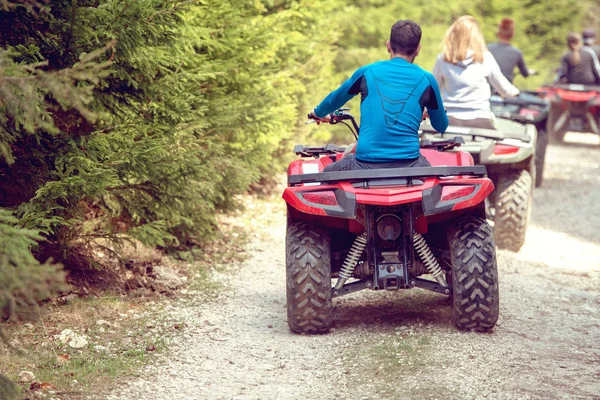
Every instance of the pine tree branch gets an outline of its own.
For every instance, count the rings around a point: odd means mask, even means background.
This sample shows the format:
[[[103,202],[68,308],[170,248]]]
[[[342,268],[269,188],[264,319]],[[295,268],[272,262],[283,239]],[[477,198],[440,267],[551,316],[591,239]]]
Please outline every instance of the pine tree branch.
[[[125,0],[125,4],[123,8],[120,11],[114,18],[111,22],[111,26],[112,25],[121,18],[124,13],[129,7],[130,5],[128,1],[126,0]]]
[[[0,8],[5,11],[9,11],[17,7],[21,6],[26,8],[29,13],[35,14],[36,9],[42,12],[47,12],[43,6],[49,2],[49,0],[39,0],[41,1],[33,0],[20,0],[14,1],[4,0],[0,0]]]
[[[67,41],[65,45],[65,52],[70,52],[71,48],[71,42],[73,38],[73,34],[76,20],[76,14],[78,6],[78,1],[76,0],[72,0],[71,3],[71,16]]]
[[[105,46],[82,57],[80,61],[72,67],[57,71],[44,71],[41,67],[47,66],[47,61],[33,64],[21,65],[14,63],[11,59],[14,54],[5,50],[0,50],[0,104],[6,108],[4,113],[15,120],[17,126],[22,125],[26,131],[32,133],[37,129],[41,128],[51,131],[57,131],[45,108],[48,104],[45,98],[46,94],[50,94],[64,109],[73,108],[89,121],[94,122],[97,115],[87,108],[92,99],[92,91],[95,85],[104,77],[108,75],[107,69],[111,62],[98,63],[94,61],[107,51],[115,46],[116,41],[112,41]],[[77,86],[78,82],[88,82],[92,85]]]
[[[110,187],[106,189],[109,192],[115,191],[130,190],[136,190],[151,191],[152,187],[152,183],[150,182],[142,182],[144,183],[134,184],[127,184],[119,186]]]

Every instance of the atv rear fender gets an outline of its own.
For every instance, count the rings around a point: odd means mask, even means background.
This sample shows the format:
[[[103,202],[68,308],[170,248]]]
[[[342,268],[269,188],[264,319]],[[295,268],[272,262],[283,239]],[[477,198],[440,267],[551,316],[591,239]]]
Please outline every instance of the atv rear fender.
[[[355,222],[361,220],[361,206],[373,206],[394,207],[413,203],[425,217],[437,215],[437,220],[446,218],[443,214],[479,207],[495,187],[490,179],[483,177],[486,173],[485,166],[444,166],[417,168],[379,169],[337,172],[292,174],[288,176],[289,187],[284,190],[283,197],[288,205],[289,212],[302,219],[317,220],[330,226],[344,227],[353,232],[360,232],[363,228]],[[290,166],[290,172],[301,171],[322,170],[320,159],[296,163]],[[433,151],[440,159],[444,156],[472,164],[472,158],[466,153],[441,153]],[[329,219],[338,220],[330,223]],[[349,221],[345,223],[339,219]]]

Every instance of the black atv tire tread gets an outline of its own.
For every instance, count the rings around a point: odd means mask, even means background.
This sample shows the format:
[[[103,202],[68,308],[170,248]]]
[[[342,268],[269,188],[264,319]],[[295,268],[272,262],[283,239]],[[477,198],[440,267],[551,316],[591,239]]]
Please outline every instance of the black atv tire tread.
[[[333,310],[331,292],[331,258],[329,233],[323,228],[304,221],[296,221],[290,220],[288,223],[286,239],[286,276],[288,325],[292,331],[300,333],[325,333],[331,328]]]
[[[539,130],[536,142],[535,157],[535,187],[540,187],[543,182],[543,174],[544,170],[545,162],[546,151],[549,139],[547,132],[543,130]]]
[[[524,243],[530,212],[532,192],[532,178],[528,171],[524,170],[511,170],[499,178],[495,204],[496,211],[494,221],[495,242],[498,247],[516,252],[518,252]]]
[[[490,225],[482,218],[466,217],[455,222],[448,232],[448,239],[451,253],[453,296],[452,305],[452,321],[458,329],[485,332],[493,329],[496,324],[499,313],[499,298],[498,275],[493,231]]]

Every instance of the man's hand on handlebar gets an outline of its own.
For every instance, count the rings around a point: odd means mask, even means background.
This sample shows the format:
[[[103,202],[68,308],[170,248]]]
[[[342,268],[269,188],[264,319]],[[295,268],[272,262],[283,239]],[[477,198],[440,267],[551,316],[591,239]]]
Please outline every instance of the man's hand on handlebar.
[[[308,118],[311,120],[314,120],[319,126],[321,122],[327,123],[330,123],[331,119],[331,117],[329,114],[322,118],[317,117],[313,110],[308,114]]]

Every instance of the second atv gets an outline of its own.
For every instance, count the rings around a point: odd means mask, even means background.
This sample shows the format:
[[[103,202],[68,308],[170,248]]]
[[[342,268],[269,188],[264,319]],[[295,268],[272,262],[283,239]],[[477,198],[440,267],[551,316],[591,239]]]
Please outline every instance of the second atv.
[[[522,92],[516,98],[506,98],[496,95],[491,96],[490,100],[491,110],[498,118],[505,118],[525,125],[532,124],[537,128],[537,137],[535,143],[535,187],[541,187],[543,179],[546,151],[549,141],[549,136],[546,129],[550,108],[550,103],[543,97],[547,95],[543,91],[533,92]]]
[[[536,175],[535,154],[535,145],[537,137],[537,130],[533,124],[522,125],[500,118],[496,121],[497,129],[489,129],[449,126],[444,134],[437,133],[426,121],[421,125],[423,138],[450,137],[459,135],[465,139],[465,144],[461,147],[461,151],[468,151],[473,157],[476,164],[486,165],[487,171],[487,176],[493,181],[496,188],[488,199],[487,217],[494,223],[495,242],[498,247],[518,252],[524,243],[531,210],[533,190]]]

